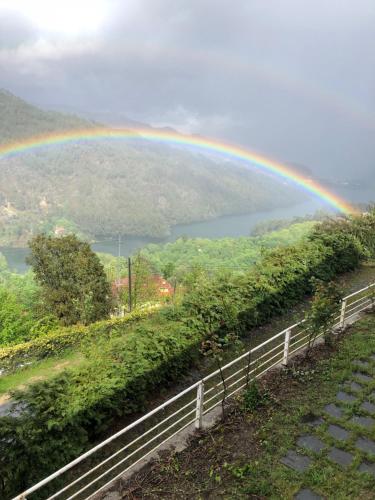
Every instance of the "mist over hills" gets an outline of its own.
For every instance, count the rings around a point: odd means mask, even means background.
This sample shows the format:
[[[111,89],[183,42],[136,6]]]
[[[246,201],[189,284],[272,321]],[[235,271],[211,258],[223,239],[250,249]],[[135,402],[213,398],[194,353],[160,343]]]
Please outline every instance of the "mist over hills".
[[[0,159],[0,244],[24,244],[35,231],[50,231],[58,224],[92,237],[118,234],[164,237],[174,224],[203,220],[222,215],[271,209],[301,201],[302,196],[295,188],[282,184],[273,178],[248,169],[227,160],[163,144],[102,140],[95,142],[82,142],[36,150],[20,155]],[[6,91],[0,91],[0,144],[44,133],[94,127],[100,124],[73,115],[43,110],[31,105]]]
[[[0,144],[15,141],[15,140],[49,132],[54,132],[72,129],[95,127],[95,122],[69,114],[52,111],[46,111],[30,104],[4,89],[0,89]]]

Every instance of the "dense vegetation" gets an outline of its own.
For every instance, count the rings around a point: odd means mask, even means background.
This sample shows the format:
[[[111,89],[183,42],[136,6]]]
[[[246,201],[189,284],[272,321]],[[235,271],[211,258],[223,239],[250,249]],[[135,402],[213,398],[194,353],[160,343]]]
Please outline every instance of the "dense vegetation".
[[[80,241],[74,235],[60,238],[52,238],[41,235],[30,241],[31,253],[28,259],[34,269],[22,275],[10,271],[4,258],[0,253],[0,346],[10,346],[40,338],[61,325],[76,324],[76,323],[87,324],[102,318],[108,318],[112,305],[110,286],[99,258],[93,253],[88,244]]]
[[[55,316],[60,323],[67,325],[79,323],[87,324],[109,317],[111,306],[111,296],[110,287],[100,260],[87,243],[80,241],[73,235],[56,238],[40,235],[31,240],[30,245],[31,253],[27,260],[31,265],[35,274],[36,280],[41,286],[43,302],[46,312]]]
[[[183,277],[192,269],[202,269],[210,271],[214,271],[226,269],[245,272],[261,255],[265,250],[296,243],[308,234],[317,222],[309,221],[294,224],[279,230],[256,236],[233,238],[210,239],[196,238],[192,239],[181,238],[174,242],[163,245],[150,244],[142,250],[142,255],[160,272],[168,279],[172,276]]]
[[[20,342],[23,337],[19,337],[17,345],[14,341],[0,348],[0,371],[15,373],[25,363],[30,363],[50,357],[53,358],[62,354],[71,348],[79,348],[89,342],[97,342],[100,337],[107,339],[118,332],[121,333],[129,324],[138,320],[152,315],[159,307],[155,306],[145,309],[140,309],[136,310],[122,318],[113,318],[109,320],[99,321],[89,325],[76,324],[68,327],[64,327],[52,322],[52,317],[50,324],[46,325],[46,320],[42,326],[40,321],[32,325],[31,332],[35,332],[35,336],[30,339],[30,332],[26,333],[28,341]]]
[[[47,381],[33,384],[27,389],[16,393],[14,398],[22,410],[18,418],[6,417],[0,419],[0,456],[8,459],[0,461],[0,471],[3,487],[3,496],[10,496],[63,464],[86,448],[92,440],[99,438],[111,423],[111,417],[141,410],[149,394],[172,381],[195,361],[199,355],[202,342],[212,339],[225,345],[232,336],[245,336],[251,327],[263,324],[273,316],[291,307],[312,291],[312,278],[328,281],[338,274],[355,269],[363,258],[373,253],[372,246],[375,214],[366,218],[327,222],[317,226],[305,240],[297,244],[265,252],[261,260],[244,273],[221,273],[208,279],[206,275],[199,277],[180,305],[164,309],[148,318],[117,328],[109,333],[98,336],[98,341],[81,346],[87,359],[84,363]]]
[[[5,258],[0,253],[0,346],[14,344],[40,336],[58,324],[55,318],[43,312],[41,301],[41,292],[40,288],[35,281],[31,271],[23,275],[12,273],[8,268]]]
[[[40,150],[17,156],[0,159],[0,243],[4,245],[17,244],[23,246],[31,235],[61,225],[68,229],[72,227],[87,235],[94,236],[121,234],[166,236],[171,225],[211,218],[220,215],[264,210],[292,204],[302,198],[292,187],[280,186],[279,182],[228,161],[159,144],[147,145],[139,141],[102,141],[89,143],[84,141],[79,143]],[[6,92],[0,91],[0,141],[4,143],[42,133],[94,127],[93,123],[71,116],[43,111],[32,106]]]
[[[44,288],[40,286],[31,270],[24,275],[13,273],[8,269],[5,259],[0,256],[0,294],[2,301],[0,307],[0,346],[13,345],[26,341],[25,347],[29,352],[40,351],[40,346],[50,342],[48,332],[52,330],[52,339],[57,335],[57,345],[70,346],[71,332],[67,332],[67,339],[60,339],[59,323],[63,324],[69,318],[69,323],[80,321],[84,323],[91,322],[93,318],[87,316],[90,299],[82,285],[80,274],[88,275],[88,268],[84,271],[78,254],[75,259],[79,264],[76,277],[73,272],[71,255],[58,261],[49,251],[49,259],[43,259],[43,269],[40,268],[41,254],[38,263],[42,281],[48,273],[48,282]],[[133,256],[132,307],[141,306],[145,303],[162,301],[150,276],[156,273],[163,273],[176,287],[177,294],[174,299],[179,300],[181,294],[193,286],[196,279],[205,275],[209,276],[222,269],[244,272],[259,258],[264,250],[297,242],[305,236],[313,226],[313,222],[291,224],[288,230],[284,229],[255,238],[224,239],[216,240],[180,240],[173,244],[164,246],[152,245],[140,254]],[[127,277],[128,265],[126,258],[116,258],[108,254],[98,254],[99,258],[105,270],[108,282],[113,283],[118,277]],[[54,239],[42,237],[41,241],[55,245],[62,246],[74,237]],[[118,301],[127,308],[128,304],[127,287],[114,302],[114,306],[118,306]],[[35,349],[26,342],[43,337],[35,344]],[[87,250],[87,244],[78,244],[77,249],[83,247]],[[60,297],[61,305],[56,304],[56,296]],[[65,271],[65,279],[63,271],[64,267],[69,266]]]

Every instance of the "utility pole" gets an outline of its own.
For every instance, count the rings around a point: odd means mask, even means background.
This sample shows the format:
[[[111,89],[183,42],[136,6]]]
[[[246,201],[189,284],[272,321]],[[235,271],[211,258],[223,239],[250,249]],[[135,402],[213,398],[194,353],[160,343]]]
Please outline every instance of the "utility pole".
[[[118,237],[118,252],[117,271],[117,282],[118,286],[120,285],[121,265],[120,259],[121,257],[121,236],[119,232]]]
[[[121,287],[121,264],[120,260],[121,256],[121,236],[119,232],[118,237],[118,256],[116,274],[117,272],[117,278],[116,280],[117,284],[117,288],[118,310],[118,314],[119,316],[123,316],[124,312],[124,308],[121,302],[121,295],[120,291]]]
[[[132,268],[131,270],[132,265],[131,261],[131,257],[128,257],[128,292],[129,308],[129,312],[133,311],[132,310]]]

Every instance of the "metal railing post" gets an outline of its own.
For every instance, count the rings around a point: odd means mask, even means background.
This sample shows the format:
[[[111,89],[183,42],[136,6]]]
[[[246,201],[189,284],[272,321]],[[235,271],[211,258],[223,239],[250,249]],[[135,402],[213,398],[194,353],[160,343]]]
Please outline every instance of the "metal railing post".
[[[195,429],[201,429],[202,427],[203,419],[203,415],[204,393],[204,382],[200,381],[198,386],[197,387],[196,411]]]
[[[287,329],[285,333],[284,349],[283,360],[282,364],[285,366],[287,366],[288,362],[289,349],[291,334],[291,329]]]
[[[340,328],[343,329],[345,325],[345,320],[347,304],[347,299],[343,299],[342,304],[340,318]]]

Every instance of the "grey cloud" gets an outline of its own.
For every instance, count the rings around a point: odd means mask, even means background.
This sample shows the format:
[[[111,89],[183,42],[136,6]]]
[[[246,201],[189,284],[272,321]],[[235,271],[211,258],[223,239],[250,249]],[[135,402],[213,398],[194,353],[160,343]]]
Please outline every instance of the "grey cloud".
[[[104,111],[107,117],[125,115],[136,120],[179,127],[184,130],[221,138],[240,143],[281,159],[307,164],[326,175],[346,177],[372,174],[375,149],[373,138],[375,126],[375,38],[373,34],[375,23],[375,3],[371,0],[341,0],[306,2],[298,0],[233,0],[136,0],[114,0],[110,3],[113,10],[112,20],[92,39],[65,40],[61,38],[43,40],[19,19],[7,20],[9,36],[1,29],[0,42],[0,84],[40,105],[87,112]]]
[[[0,49],[13,49],[25,43],[25,41],[30,41],[35,40],[36,36],[32,26],[27,19],[19,15],[15,16],[13,11],[5,10],[1,11],[1,4],[0,6]]]

